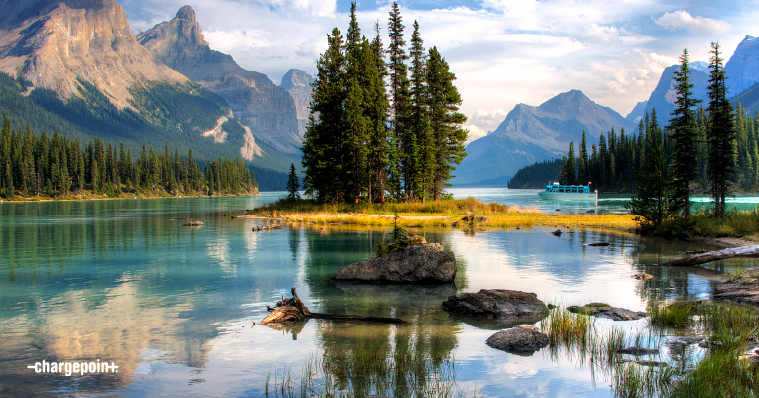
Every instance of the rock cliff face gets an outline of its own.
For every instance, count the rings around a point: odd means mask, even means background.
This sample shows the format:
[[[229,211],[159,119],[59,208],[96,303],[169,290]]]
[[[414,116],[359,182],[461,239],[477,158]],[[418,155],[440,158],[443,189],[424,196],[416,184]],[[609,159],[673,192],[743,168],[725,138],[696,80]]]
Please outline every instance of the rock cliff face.
[[[291,69],[282,77],[280,86],[286,89],[294,99],[296,108],[298,123],[298,135],[303,138],[305,131],[305,127],[310,114],[310,104],[312,97],[312,89],[311,85],[314,81],[313,77],[301,70]]]
[[[274,85],[266,75],[256,72],[245,70],[236,63],[231,56],[211,49],[204,39],[193,9],[189,6],[183,6],[173,20],[159,24],[138,36],[138,42],[159,58],[163,63],[225,99],[231,108],[236,118],[249,127],[255,137],[281,152],[288,154],[298,154],[302,139],[298,134],[298,123],[295,103],[289,93],[284,88]]]
[[[735,51],[729,60],[725,65],[725,71],[727,76],[728,96],[735,96],[746,90],[759,81],[759,40],[752,36],[746,36],[737,47]]]
[[[675,72],[679,70],[679,65],[673,65],[665,69],[655,89],[648,100],[643,114],[647,113],[651,114],[655,107],[659,126],[667,126],[672,115],[671,114],[675,109],[675,103],[677,96],[675,89]],[[692,91],[695,98],[701,99],[704,107],[708,107],[708,96],[707,94],[709,75],[708,63],[701,61],[694,61],[689,64],[690,74],[690,80],[693,85]]]
[[[78,94],[80,86],[76,78],[90,82],[109,97],[112,103],[119,108],[131,107],[130,101],[132,97],[128,88],[148,82],[158,82],[172,84],[189,84],[188,78],[162,64],[154,55],[138,44],[130,29],[125,15],[120,5],[113,0],[0,0],[0,70],[13,76],[22,76],[32,82],[34,86],[55,90],[64,100]]]

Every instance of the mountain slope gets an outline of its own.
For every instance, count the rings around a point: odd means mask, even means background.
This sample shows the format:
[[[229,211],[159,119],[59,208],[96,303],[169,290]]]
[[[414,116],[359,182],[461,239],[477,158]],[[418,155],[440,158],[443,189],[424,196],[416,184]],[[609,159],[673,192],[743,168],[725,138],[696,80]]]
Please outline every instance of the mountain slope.
[[[109,97],[111,102],[118,108],[132,108],[130,88],[149,82],[158,82],[170,84],[186,84],[190,82],[187,78],[164,65],[154,56],[137,43],[129,28],[125,14],[115,0],[34,0],[30,1],[0,0],[0,66],[0,70],[14,76],[23,76],[36,87],[51,89],[58,93],[64,100],[79,94],[78,78],[88,81]]]
[[[28,123],[34,132],[58,130],[66,136],[83,140],[98,137],[113,143],[122,142],[135,153],[141,149],[143,142],[161,149],[167,141],[184,153],[192,149],[196,159],[203,161],[219,157],[246,157],[264,180],[286,180],[285,169],[300,158],[285,156],[266,146],[256,146],[252,136],[231,115],[230,109],[225,100],[165,65],[139,43],[131,32],[121,7],[114,0],[0,0],[0,73],[0,82],[0,116],[8,116],[18,129]]]
[[[759,40],[751,36],[746,36],[739,44],[731,57],[725,65],[725,70],[727,78],[728,91],[728,95],[737,95],[750,88],[759,80]]]
[[[312,89],[311,85],[314,81],[313,77],[301,70],[291,69],[282,77],[280,86],[286,89],[294,99],[297,113],[298,125],[298,135],[302,138],[305,133],[305,127],[310,114],[310,104],[312,96]]]
[[[505,184],[506,177],[511,176],[520,168],[538,161],[565,155],[572,140],[578,149],[584,129],[588,146],[597,141],[600,135],[610,131],[613,126],[617,130],[625,128],[629,134],[637,128],[636,123],[626,119],[610,108],[598,105],[577,89],[558,95],[537,107],[521,104],[516,105],[497,129],[486,136],[472,142],[467,148],[468,155],[455,172],[457,176],[453,181],[453,185],[491,185],[495,181]]]
[[[648,100],[645,109],[645,113],[651,114],[653,109],[656,109],[658,121],[661,126],[667,126],[672,115],[671,114],[675,109],[676,94],[675,87],[675,71],[679,70],[679,65],[673,65],[665,69],[655,89]],[[708,64],[702,61],[690,62],[690,79],[693,86],[693,91],[694,97],[703,101],[702,105],[708,106],[708,96],[707,92],[708,88],[709,73]]]
[[[298,134],[298,123],[294,101],[288,92],[281,87],[274,85],[266,75],[241,68],[231,56],[211,49],[203,37],[200,27],[195,18],[195,11],[189,6],[184,6],[178,12],[175,18],[168,22],[164,22],[138,36],[139,43],[159,58],[162,62],[225,99],[231,108],[235,117],[252,130],[253,136],[279,151],[291,155],[298,155],[302,139]]]

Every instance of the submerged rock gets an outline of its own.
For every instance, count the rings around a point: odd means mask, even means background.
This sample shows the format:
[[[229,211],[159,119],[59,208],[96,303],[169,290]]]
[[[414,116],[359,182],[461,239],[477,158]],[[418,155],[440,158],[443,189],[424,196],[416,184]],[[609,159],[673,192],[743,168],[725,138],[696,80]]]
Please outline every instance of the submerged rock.
[[[539,328],[531,325],[520,325],[508,329],[502,330],[492,335],[486,340],[486,344],[490,347],[507,351],[512,351],[533,352],[545,347],[549,344],[549,338],[547,334],[541,332]]]
[[[694,336],[677,336],[673,337],[669,340],[669,344],[682,345],[691,345],[699,343],[704,341],[704,337]]]
[[[720,285],[715,288],[714,299],[719,300],[730,301],[738,303],[747,304],[759,305],[759,268],[752,268],[745,270],[744,275],[732,279]]]
[[[202,226],[205,224],[201,221],[194,221],[192,222],[191,222],[183,224],[183,226]]]
[[[476,293],[462,293],[449,297],[442,305],[443,309],[450,313],[473,318],[500,319],[515,319],[534,320],[543,316],[547,310],[546,305],[538,299],[536,294],[518,291],[498,289],[482,289]]]
[[[571,306],[567,308],[568,311],[582,315],[595,316],[600,318],[611,319],[615,321],[623,321],[638,320],[648,316],[646,312],[633,311],[621,308],[613,307],[603,303],[591,303],[584,306]]]
[[[630,347],[618,350],[617,352],[623,354],[627,354],[636,356],[649,355],[655,355],[659,354],[659,349],[653,349],[634,346],[636,347]]]
[[[397,283],[440,284],[453,282],[457,271],[455,256],[453,252],[444,250],[443,246],[437,243],[423,243],[412,245],[383,256],[376,256],[364,262],[351,264],[339,271],[332,279],[338,281]]]

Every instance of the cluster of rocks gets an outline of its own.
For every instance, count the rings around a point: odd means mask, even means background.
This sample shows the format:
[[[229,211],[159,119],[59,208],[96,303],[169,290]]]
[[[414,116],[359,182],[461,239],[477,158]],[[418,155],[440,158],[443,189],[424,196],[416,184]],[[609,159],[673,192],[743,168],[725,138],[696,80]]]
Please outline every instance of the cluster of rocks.
[[[732,279],[716,287],[713,298],[716,300],[730,301],[738,303],[759,305],[759,268],[751,268],[746,270],[743,275]]]
[[[591,303],[583,306],[571,306],[567,308],[568,311],[579,314],[614,320],[615,321],[625,321],[638,320],[648,316],[647,312],[638,312],[616,307],[612,307],[604,303]]]

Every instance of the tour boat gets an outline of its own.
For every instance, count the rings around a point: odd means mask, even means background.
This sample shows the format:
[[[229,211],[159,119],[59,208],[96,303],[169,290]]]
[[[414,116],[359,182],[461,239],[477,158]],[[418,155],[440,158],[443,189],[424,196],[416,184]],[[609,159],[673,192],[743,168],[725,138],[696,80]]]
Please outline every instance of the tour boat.
[[[580,201],[597,201],[598,190],[591,192],[589,186],[575,185],[560,185],[557,181],[551,185],[546,185],[546,190],[538,193],[541,198],[547,200],[557,200]]]

